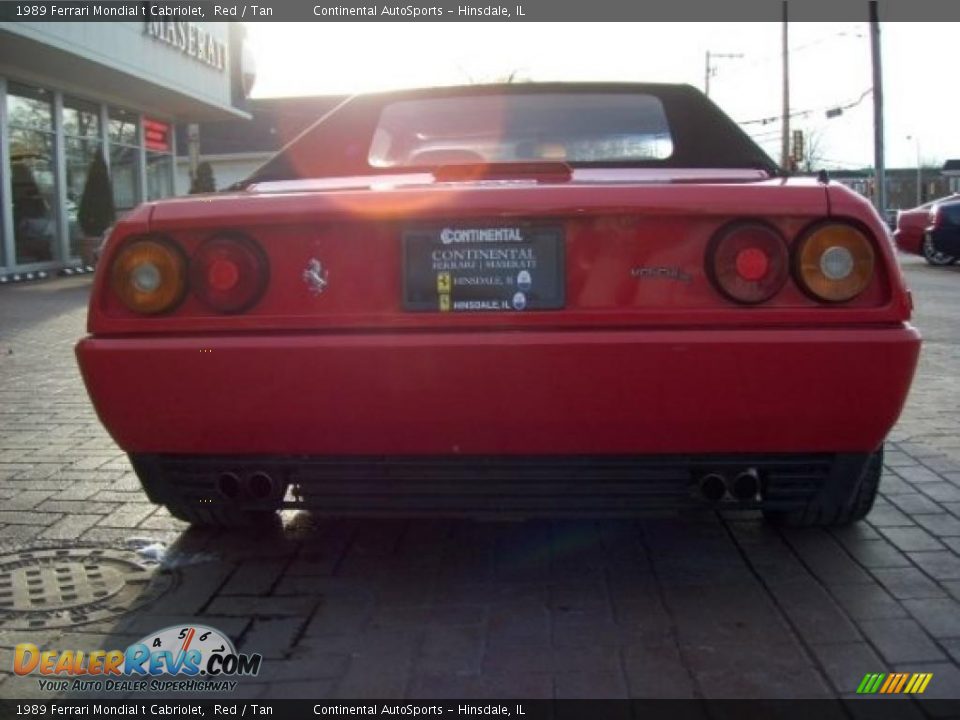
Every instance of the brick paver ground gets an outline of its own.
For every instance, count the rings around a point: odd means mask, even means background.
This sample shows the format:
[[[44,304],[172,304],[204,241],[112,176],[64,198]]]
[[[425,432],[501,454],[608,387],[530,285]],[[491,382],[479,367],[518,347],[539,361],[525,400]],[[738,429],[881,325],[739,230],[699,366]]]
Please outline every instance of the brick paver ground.
[[[879,501],[866,522],[842,530],[777,531],[752,515],[703,513],[635,521],[490,523],[465,521],[324,521],[303,513],[285,513],[283,526],[256,536],[191,531],[146,501],[127,461],[99,424],[80,381],[71,349],[83,331],[88,278],[0,288],[0,552],[81,542],[137,546],[161,541],[180,559],[175,586],[161,601],[113,621],[58,630],[0,632],[0,697],[43,696],[34,680],[11,677],[12,647],[28,639],[46,648],[120,648],[149,632],[190,619],[220,628],[243,649],[265,655],[262,674],[241,684],[236,697],[676,697],[849,697],[866,672],[933,671],[927,695],[960,697],[960,323],[960,268],[934,269],[913,258],[903,258],[926,340],[918,378],[906,409],[890,440]]]

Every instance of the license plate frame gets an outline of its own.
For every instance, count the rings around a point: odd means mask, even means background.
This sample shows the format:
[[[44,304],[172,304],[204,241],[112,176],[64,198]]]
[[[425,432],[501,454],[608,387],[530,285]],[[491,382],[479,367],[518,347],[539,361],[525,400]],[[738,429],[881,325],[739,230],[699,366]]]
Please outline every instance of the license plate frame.
[[[403,310],[411,312],[518,312],[557,310],[565,308],[565,228],[557,222],[534,222],[513,224],[473,222],[469,224],[425,225],[408,227],[402,230]]]

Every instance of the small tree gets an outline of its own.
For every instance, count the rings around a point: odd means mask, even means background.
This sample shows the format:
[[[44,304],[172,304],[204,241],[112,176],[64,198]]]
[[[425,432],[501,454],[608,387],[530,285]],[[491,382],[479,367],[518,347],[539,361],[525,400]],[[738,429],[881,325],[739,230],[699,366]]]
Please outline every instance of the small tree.
[[[85,235],[90,237],[99,236],[115,221],[115,210],[112,189],[105,161],[102,152],[97,150],[91,160],[78,212],[78,221]]]
[[[191,194],[207,193],[216,191],[216,185],[212,167],[209,162],[204,161],[198,164],[196,173],[192,180],[191,186],[189,192]]]

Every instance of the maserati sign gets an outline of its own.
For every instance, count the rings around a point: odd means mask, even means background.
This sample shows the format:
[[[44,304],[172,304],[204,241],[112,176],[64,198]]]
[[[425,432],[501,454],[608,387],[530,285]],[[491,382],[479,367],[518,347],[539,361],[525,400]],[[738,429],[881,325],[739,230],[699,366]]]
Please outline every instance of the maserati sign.
[[[150,20],[145,23],[144,33],[151,38],[177,49],[182,53],[195,60],[222,72],[227,68],[226,43],[210,34],[201,24],[183,21],[160,21]]]

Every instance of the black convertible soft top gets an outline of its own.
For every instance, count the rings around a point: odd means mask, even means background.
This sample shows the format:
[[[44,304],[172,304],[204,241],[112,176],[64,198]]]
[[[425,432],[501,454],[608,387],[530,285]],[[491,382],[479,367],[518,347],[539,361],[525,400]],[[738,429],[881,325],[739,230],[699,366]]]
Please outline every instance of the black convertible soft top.
[[[494,95],[573,94],[642,94],[659,99],[668,124],[673,150],[666,158],[636,158],[628,161],[570,162],[575,167],[628,167],[730,169],[761,169],[772,175],[780,174],[780,169],[756,143],[703,93],[688,85],[639,83],[509,83],[406,90],[354,96],[342,103],[294,139],[244,181],[241,187],[260,182],[309,178],[364,175],[393,172],[397,169],[372,166],[367,157],[384,108],[399,102],[423,99],[452,99]]]

